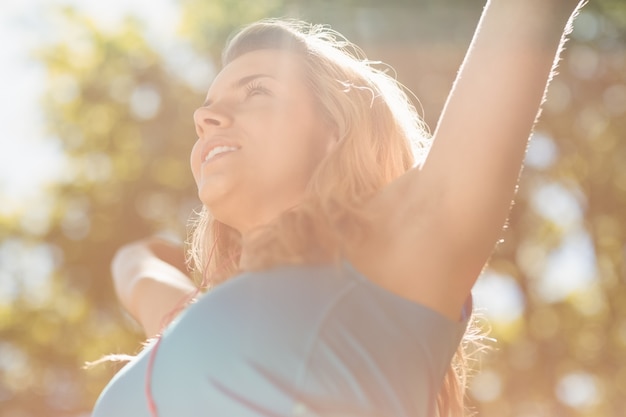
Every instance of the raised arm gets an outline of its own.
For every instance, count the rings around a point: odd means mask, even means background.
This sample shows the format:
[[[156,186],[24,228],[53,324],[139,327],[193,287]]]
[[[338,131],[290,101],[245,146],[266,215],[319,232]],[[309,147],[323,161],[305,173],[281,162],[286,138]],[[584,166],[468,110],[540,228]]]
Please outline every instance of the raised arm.
[[[391,210],[394,216],[389,230],[393,231],[394,250],[386,265],[394,269],[401,291],[453,318],[457,317],[464,301],[501,235],[512,202],[528,139],[564,38],[564,29],[578,4],[578,0],[489,0],[486,6],[469,49],[447,101],[435,132],[433,146],[422,168],[407,173],[382,194]]]

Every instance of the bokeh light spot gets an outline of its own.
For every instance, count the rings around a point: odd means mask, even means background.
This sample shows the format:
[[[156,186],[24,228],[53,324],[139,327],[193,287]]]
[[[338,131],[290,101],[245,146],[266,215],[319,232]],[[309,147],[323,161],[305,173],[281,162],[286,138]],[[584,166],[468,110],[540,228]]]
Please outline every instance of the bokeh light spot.
[[[586,42],[587,41],[591,41],[597,37],[600,31],[600,23],[597,16],[590,10],[587,9],[582,11],[575,22],[574,26],[574,30],[571,36],[575,39]]]
[[[585,372],[572,372],[563,376],[558,382],[556,388],[556,394],[558,399],[564,404],[574,408],[579,408],[591,406],[598,402],[599,398],[599,392],[597,384],[593,375]]]
[[[132,113],[138,118],[142,120],[146,120],[154,118],[159,111],[161,104],[161,95],[154,86],[148,84],[144,84],[136,87],[133,91],[130,98],[130,108]]]
[[[554,141],[547,135],[539,132],[533,133],[525,158],[525,165],[537,169],[545,169],[550,167],[555,161],[558,155],[558,149]]]
[[[582,229],[565,235],[560,246],[553,250],[548,257],[543,274],[536,284],[536,289],[541,298],[547,302],[555,302],[564,300],[574,292],[586,290],[596,277],[595,253],[592,240],[588,233]]]
[[[487,369],[482,371],[472,378],[470,389],[472,396],[477,400],[481,402],[490,402],[496,400],[501,395],[503,382],[499,374],[492,370]]]
[[[487,269],[481,276],[474,287],[473,292],[476,307],[485,310],[485,314],[490,321],[506,323],[512,322],[520,318],[524,311],[524,297],[521,290],[513,277]]]
[[[563,229],[568,229],[573,226],[580,224],[583,217],[583,210],[581,206],[579,193],[575,194],[570,190],[564,186],[558,183],[545,183],[538,186],[532,194],[530,203],[533,209],[541,216],[557,225]]]

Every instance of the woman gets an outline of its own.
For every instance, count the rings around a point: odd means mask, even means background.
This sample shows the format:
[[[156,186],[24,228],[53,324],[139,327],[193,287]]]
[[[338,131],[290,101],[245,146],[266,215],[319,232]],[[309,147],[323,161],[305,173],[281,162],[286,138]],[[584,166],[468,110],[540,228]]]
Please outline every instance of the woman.
[[[192,240],[192,265],[204,277],[200,288],[212,287],[165,329],[160,337],[114,377],[97,402],[94,417],[189,416],[458,416],[463,414],[463,374],[461,353],[452,359],[465,333],[471,310],[471,289],[500,236],[513,197],[527,141],[570,18],[580,4],[574,0],[490,0],[434,133],[427,159],[423,156],[431,144],[413,107],[395,81],[348,52],[356,49],[317,26],[308,31],[293,23],[270,21],[250,25],[232,39],[223,53],[223,67],[210,88],[205,103],[193,114],[198,138],[191,155],[191,168],[204,206]],[[122,248],[112,264],[119,299],[152,336],[157,335],[180,303],[197,295],[196,286],[186,277],[184,261],[176,248],[154,238]]]

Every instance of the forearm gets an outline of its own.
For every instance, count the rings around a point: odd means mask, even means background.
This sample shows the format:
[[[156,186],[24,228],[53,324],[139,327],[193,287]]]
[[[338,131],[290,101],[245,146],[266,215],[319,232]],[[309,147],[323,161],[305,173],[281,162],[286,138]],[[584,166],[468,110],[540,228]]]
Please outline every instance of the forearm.
[[[527,134],[534,121],[552,69],[567,21],[572,11],[554,4],[554,0],[490,0],[486,7],[447,101],[435,132],[435,137],[447,135],[450,130],[460,134],[453,137],[471,137],[475,130],[482,138],[486,132]],[[453,119],[456,123],[448,123],[448,119]],[[461,125],[457,119],[464,121]]]
[[[482,230],[486,247],[492,247],[507,216],[524,156],[527,140],[537,115],[562,40],[565,26],[574,9],[573,1],[567,8],[565,1],[547,0],[490,0],[486,7],[469,50],[450,94],[434,135],[435,143],[424,168],[424,175],[432,177],[430,182],[444,185],[439,190],[447,195],[443,203],[449,205],[451,222],[459,221],[458,227],[469,228],[468,221],[474,221],[476,230]],[[469,229],[466,237],[472,239],[476,236]]]
[[[131,294],[127,308],[130,314],[137,320],[144,330],[147,337],[153,337],[160,333],[169,323],[186,305],[198,291],[196,287],[189,281],[169,282],[152,278],[142,278],[136,282]]]
[[[126,245],[118,250],[111,264],[111,269],[115,290],[119,300],[124,307],[143,327],[147,336],[151,337],[159,333],[166,324],[173,318],[173,314],[184,307],[185,301],[198,292],[197,288],[190,279],[183,271],[187,269],[185,263],[182,249],[176,245],[158,238],[149,238]]]

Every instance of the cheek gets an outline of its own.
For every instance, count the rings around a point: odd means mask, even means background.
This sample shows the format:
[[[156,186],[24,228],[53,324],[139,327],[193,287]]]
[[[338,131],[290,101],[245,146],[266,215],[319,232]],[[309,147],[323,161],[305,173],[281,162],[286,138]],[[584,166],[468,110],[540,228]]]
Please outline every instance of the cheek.
[[[286,128],[276,134],[271,146],[266,150],[269,152],[268,158],[273,161],[267,164],[268,170],[272,171],[281,178],[287,181],[294,180],[299,183],[309,178],[323,157],[323,153],[319,143],[324,139],[319,137],[317,132],[305,124],[292,128]]]
[[[245,120],[246,132],[254,149],[252,153],[257,157],[253,164],[268,175],[285,175],[290,173],[299,177],[305,173],[309,173],[319,162],[323,156],[326,142],[319,124],[318,118],[314,116],[312,109],[300,102],[290,102],[255,114]]]
[[[201,163],[200,162],[200,158],[201,146],[199,145],[199,141],[196,141],[191,151],[190,158],[190,165],[192,174],[197,184],[199,180],[200,167]]]

